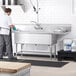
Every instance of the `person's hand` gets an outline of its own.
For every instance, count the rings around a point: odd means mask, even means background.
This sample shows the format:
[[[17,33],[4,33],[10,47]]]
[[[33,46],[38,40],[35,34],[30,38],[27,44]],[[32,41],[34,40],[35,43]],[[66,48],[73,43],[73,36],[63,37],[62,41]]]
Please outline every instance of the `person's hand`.
[[[10,28],[14,28],[14,25],[10,25]]]

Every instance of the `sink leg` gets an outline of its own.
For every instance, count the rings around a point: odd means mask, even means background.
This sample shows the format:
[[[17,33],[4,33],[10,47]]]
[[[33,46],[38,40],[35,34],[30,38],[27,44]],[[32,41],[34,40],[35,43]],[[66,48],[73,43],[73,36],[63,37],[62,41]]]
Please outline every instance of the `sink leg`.
[[[21,44],[21,56],[23,56],[23,52],[22,54],[23,50],[22,52],[23,46],[23,44]]]
[[[17,42],[16,44],[16,58],[17,56]]]
[[[50,50],[50,59],[52,59],[52,46],[49,46]]]
[[[55,51],[54,52],[54,59],[56,59],[56,43],[54,46]]]

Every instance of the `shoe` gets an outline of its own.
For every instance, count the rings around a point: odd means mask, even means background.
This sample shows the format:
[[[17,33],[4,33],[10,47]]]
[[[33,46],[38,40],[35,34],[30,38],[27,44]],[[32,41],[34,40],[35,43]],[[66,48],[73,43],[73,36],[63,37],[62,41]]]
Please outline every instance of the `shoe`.
[[[3,60],[3,58],[0,58],[0,60]]]

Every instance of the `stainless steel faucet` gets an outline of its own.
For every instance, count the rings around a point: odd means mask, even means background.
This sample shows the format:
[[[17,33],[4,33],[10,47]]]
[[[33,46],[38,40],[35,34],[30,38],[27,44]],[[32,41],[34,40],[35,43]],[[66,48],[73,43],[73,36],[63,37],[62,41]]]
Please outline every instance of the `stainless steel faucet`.
[[[39,22],[39,10],[40,10],[39,6],[39,2],[40,1],[36,0],[37,2],[37,7],[36,9],[35,4],[34,6],[32,0],[30,0],[30,2],[34,10],[35,13],[36,11],[37,21],[38,22],[32,21],[30,21],[36,24],[36,26],[34,28],[38,30],[41,29],[39,30],[43,30],[43,26],[42,28],[41,25]]]
[[[40,24],[34,21],[30,21],[36,24],[37,25],[33,27],[36,29],[38,29],[42,30],[44,28],[40,26]]]

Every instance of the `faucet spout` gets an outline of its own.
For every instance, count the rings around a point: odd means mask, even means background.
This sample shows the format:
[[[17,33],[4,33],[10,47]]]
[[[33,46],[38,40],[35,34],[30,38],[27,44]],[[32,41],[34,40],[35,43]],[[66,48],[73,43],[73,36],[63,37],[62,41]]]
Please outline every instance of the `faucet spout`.
[[[38,23],[34,21],[30,21],[36,24],[37,25],[33,27],[36,29],[41,29],[42,31],[43,27],[40,27],[42,26]]]

